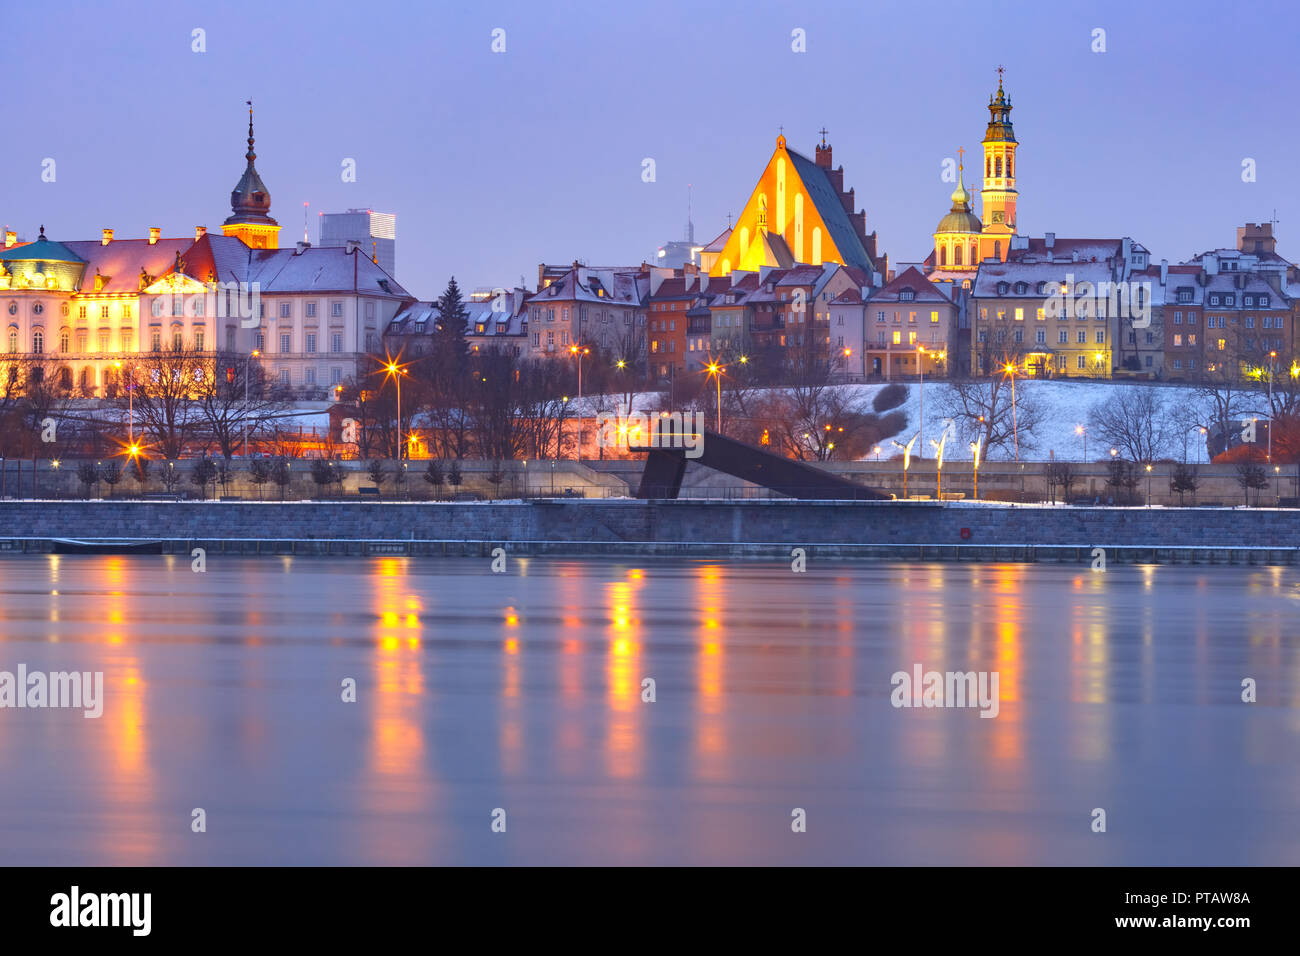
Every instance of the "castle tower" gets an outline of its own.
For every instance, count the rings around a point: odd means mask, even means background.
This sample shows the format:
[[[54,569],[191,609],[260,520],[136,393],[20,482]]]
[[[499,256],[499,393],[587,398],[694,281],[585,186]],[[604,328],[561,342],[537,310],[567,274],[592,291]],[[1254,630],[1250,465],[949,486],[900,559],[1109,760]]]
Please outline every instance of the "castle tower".
[[[990,119],[983,142],[985,168],[981,194],[982,202],[983,235],[980,244],[980,259],[993,257],[1006,261],[1011,237],[1016,233],[1018,192],[1015,187],[1015,172],[1017,143],[1010,118],[1012,104],[1002,85],[1003,67],[998,67],[999,85],[996,94],[989,98]]]
[[[251,248],[273,249],[278,247],[279,224],[269,216],[271,197],[255,168],[255,161],[252,104],[249,100],[249,118],[248,147],[246,154],[247,167],[231,195],[232,215],[223,222],[222,229],[224,235],[238,237]]]

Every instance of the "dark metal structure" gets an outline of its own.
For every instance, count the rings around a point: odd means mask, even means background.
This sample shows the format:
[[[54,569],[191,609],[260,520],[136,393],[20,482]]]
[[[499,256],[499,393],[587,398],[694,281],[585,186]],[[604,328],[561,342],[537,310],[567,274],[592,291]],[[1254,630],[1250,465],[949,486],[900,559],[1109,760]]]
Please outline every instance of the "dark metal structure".
[[[652,447],[629,444],[629,450],[647,453],[646,465],[636,496],[641,499],[676,499],[679,495],[688,460],[794,498],[816,500],[883,500],[891,497],[876,490],[802,462],[794,461],[705,429],[698,438],[699,456],[687,459],[686,441],[673,441],[678,447]],[[660,444],[664,444],[667,436],[661,436]]]

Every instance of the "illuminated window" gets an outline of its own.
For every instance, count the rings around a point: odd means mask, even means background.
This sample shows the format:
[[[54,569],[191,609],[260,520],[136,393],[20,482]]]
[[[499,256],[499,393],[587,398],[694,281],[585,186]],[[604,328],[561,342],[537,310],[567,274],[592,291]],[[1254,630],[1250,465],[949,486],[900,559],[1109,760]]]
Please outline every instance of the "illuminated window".
[[[892,340],[893,344],[897,345],[901,344],[901,331],[896,329],[893,333],[893,337]]]
[[[909,345],[915,345],[917,340],[917,333],[913,330],[909,330]]]
[[[1173,335],[1174,341],[1173,343],[1175,347],[1181,347],[1183,343],[1183,338],[1182,334],[1177,333]]]
[[[1226,340],[1221,338],[1217,340],[1217,349],[1220,351],[1224,351],[1226,347]]]
[[[1036,319],[1041,321],[1045,320],[1045,310],[1042,308],[1038,308],[1036,312]]]
[[[1017,307],[1015,310],[1015,321],[1024,321],[1024,311],[1022,307]]]

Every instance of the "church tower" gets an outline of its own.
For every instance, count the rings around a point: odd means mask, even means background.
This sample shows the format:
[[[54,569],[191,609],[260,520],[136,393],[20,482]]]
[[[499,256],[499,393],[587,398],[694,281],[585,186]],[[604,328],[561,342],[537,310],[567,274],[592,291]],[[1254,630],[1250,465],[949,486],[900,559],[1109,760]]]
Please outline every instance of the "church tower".
[[[950,211],[939,223],[934,233],[934,267],[946,271],[974,272],[979,265],[978,246],[983,228],[980,219],[971,211],[971,196],[964,186],[964,167],[959,158],[959,184],[951,196],[952,205]],[[964,158],[964,150],[958,149],[959,157]]]
[[[255,168],[255,161],[252,105],[249,101],[249,116],[248,149],[246,155],[246,169],[231,195],[232,215],[223,222],[222,229],[224,235],[238,237],[251,248],[264,249],[278,248],[279,223],[269,216],[271,197]]]
[[[980,260],[993,257],[1004,262],[1009,252],[1010,238],[1016,233],[1018,192],[1015,187],[1016,141],[1010,117],[1012,106],[1010,98],[1004,91],[1002,81],[1003,67],[998,67],[999,85],[996,94],[991,96],[989,105],[990,119],[983,142],[984,156],[984,172],[982,198],[983,233],[980,243]]]

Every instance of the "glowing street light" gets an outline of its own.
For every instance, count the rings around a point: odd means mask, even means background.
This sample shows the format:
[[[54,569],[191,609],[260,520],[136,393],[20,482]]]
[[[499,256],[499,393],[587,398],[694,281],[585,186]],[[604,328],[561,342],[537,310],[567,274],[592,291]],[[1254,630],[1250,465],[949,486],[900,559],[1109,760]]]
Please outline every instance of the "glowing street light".
[[[405,366],[397,364],[391,357],[382,368],[385,373],[385,378],[393,378],[396,383],[396,402],[398,441],[397,443],[398,459],[401,460],[403,453],[403,446],[406,444],[401,413],[401,393],[400,384],[402,375],[406,374]]]
[[[590,349],[584,346],[572,345],[569,350],[572,355],[576,356],[578,364],[578,391],[577,395],[579,411],[578,418],[579,433],[576,459],[580,462],[583,442],[583,418],[581,409],[582,393],[582,358],[590,353]]]
[[[1083,456],[1082,460],[1086,463],[1087,459],[1086,446],[1087,437],[1086,439],[1087,427],[1083,425],[1077,425],[1075,429],[1075,433],[1081,436],[1083,441]]]
[[[978,501],[978,471],[982,438],[982,436],[974,441],[969,443],[973,458],[973,465],[974,487],[973,499]]]
[[[900,443],[896,440],[892,440],[892,444],[903,450],[904,454],[903,464],[904,494],[905,501],[908,497],[907,486],[907,474],[910,463],[910,454],[913,446],[919,438],[919,433],[904,445]]]
[[[1151,487],[1152,465],[1149,463],[1144,466],[1148,476],[1148,497],[1147,508],[1151,507]]]
[[[1010,376],[1011,380],[1012,396],[1013,426],[1013,438],[1015,453],[1015,460],[1019,463],[1018,442],[1018,428],[1017,411],[1015,391],[1015,382],[1016,366],[1009,362],[1003,368],[1004,378]]]
[[[709,376],[715,377],[717,385],[717,404],[716,408],[717,420],[717,432],[721,435],[721,377],[724,368],[715,361],[709,363],[706,368]]]

